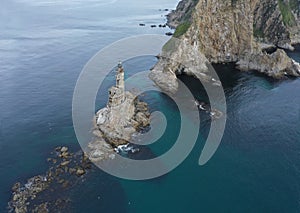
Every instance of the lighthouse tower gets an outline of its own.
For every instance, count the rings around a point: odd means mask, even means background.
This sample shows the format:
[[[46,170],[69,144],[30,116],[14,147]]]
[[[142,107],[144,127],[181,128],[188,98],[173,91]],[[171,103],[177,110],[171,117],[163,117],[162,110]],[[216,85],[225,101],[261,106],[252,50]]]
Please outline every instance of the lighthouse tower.
[[[120,61],[117,68],[116,81],[116,87],[122,89],[124,93],[125,90],[124,79],[124,70]]]
[[[124,70],[122,66],[121,62],[119,62],[116,72],[116,86],[111,87],[109,91],[109,95],[108,106],[110,107],[114,107],[118,106],[124,102],[125,98],[125,91],[124,74]]]

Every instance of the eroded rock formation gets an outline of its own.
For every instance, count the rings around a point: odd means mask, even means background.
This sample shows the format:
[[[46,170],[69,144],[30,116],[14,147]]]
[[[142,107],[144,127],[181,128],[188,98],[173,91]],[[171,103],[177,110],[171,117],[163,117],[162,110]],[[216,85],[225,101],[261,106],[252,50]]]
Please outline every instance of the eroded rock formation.
[[[168,16],[172,26],[177,26],[174,36],[178,38],[178,45],[174,46],[170,53],[163,52],[158,63],[154,68],[150,76],[158,86],[164,89],[169,84],[171,88],[170,91],[176,90],[176,74],[180,73],[184,73],[198,77],[205,76],[208,69],[207,63],[220,63],[233,62],[238,64],[237,68],[244,70],[255,70],[266,74],[275,78],[281,78],[288,75],[295,76],[300,76],[299,64],[287,56],[287,55],[281,48],[293,50],[292,44],[297,43],[297,39],[299,35],[299,16],[298,9],[292,8],[292,2],[299,6],[299,2],[284,0],[265,0],[261,1],[255,0],[199,0],[195,6],[191,7],[195,1],[185,0],[178,5],[177,10]],[[272,46],[278,50],[271,54],[267,54],[263,48],[268,46]],[[190,20],[182,14],[191,12],[192,11]],[[168,77],[170,83],[166,83]],[[205,78],[210,79],[207,75]]]
[[[150,114],[148,111],[148,107],[146,103],[141,101],[129,91],[125,91],[124,78],[124,71],[122,65],[119,63],[117,70],[116,81],[116,85],[111,88],[109,92],[109,98],[107,106],[101,109],[96,113],[93,133],[96,137],[94,141],[89,144],[87,153],[90,159],[94,162],[98,162],[104,159],[114,159],[114,148],[120,145],[126,144],[130,142],[132,135],[150,124]]]

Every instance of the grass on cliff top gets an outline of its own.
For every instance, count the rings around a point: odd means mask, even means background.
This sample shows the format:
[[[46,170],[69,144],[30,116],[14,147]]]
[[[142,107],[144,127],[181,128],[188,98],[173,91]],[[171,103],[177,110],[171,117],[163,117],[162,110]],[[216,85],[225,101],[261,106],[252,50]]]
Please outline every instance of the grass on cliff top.
[[[192,0],[186,11],[185,10],[183,15],[179,20],[180,23],[189,22],[191,22],[193,13],[195,10],[196,5],[198,4],[199,0]]]
[[[292,4],[287,4],[283,1],[285,0],[278,0],[279,7],[283,18],[283,23],[284,21],[285,26],[289,26],[291,27],[296,25],[296,21],[294,16],[292,12],[292,10],[290,6]]]
[[[185,23],[180,23],[182,24],[178,25],[175,31],[173,36],[177,38],[184,34],[189,28],[191,25],[191,23],[189,22],[183,22]]]
[[[292,11],[298,12],[300,10],[299,6],[300,8],[300,1],[298,0],[289,0],[289,4],[291,9],[292,9]]]

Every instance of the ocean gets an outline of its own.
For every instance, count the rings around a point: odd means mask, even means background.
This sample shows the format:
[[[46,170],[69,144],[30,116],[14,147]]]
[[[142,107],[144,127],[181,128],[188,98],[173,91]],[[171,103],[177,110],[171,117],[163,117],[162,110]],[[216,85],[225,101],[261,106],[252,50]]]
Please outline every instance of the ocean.
[[[201,126],[199,137],[193,150],[186,160],[173,171],[159,178],[143,181],[129,181],[110,176],[99,169],[93,170],[81,183],[68,192],[72,203],[71,212],[300,212],[300,102],[300,79],[292,79],[277,81],[256,73],[238,71],[230,65],[214,65],[224,87],[227,102],[228,118],[224,136],[217,151],[211,160],[203,166],[198,166],[198,160],[209,130],[210,122],[209,116],[204,112],[200,112]],[[166,23],[165,15],[169,12],[164,9],[174,9],[179,1],[172,0],[154,1],[120,0],[105,1],[99,0],[5,0],[1,3],[0,14],[0,104],[1,108],[0,119],[0,212],[7,212],[7,203],[11,197],[11,187],[16,181],[24,182],[31,177],[44,172],[48,169],[47,157],[56,146],[65,145],[74,151],[79,149],[72,122],[72,98],[74,87],[82,69],[89,59],[101,49],[115,41],[130,36],[144,34],[164,34],[172,30],[165,28],[151,28],[152,23],[157,25]],[[143,97],[152,111],[157,110],[163,112],[168,120],[168,126],[162,138],[150,147],[152,153],[158,156],[170,148],[178,135],[173,134],[180,129],[180,117],[174,103],[159,92],[150,92]],[[153,56],[146,56],[132,59],[123,63],[128,75],[151,68],[158,60]],[[187,76],[178,76],[182,81],[187,83],[197,99],[208,101],[206,93],[198,80]],[[97,108],[104,107],[108,96],[98,96],[96,104]],[[296,51],[287,53],[300,63],[300,47]],[[107,80],[106,88],[113,85],[115,79],[111,78]],[[147,26],[138,26],[143,22]]]

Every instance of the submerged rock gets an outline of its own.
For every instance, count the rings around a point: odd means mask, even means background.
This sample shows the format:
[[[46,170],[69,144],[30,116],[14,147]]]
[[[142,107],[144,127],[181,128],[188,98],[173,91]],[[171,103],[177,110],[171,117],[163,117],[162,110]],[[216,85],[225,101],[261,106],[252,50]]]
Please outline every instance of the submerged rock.
[[[66,153],[69,149],[66,147],[57,147],[55,150],[57,151],[56,156],[52,156],[48,162],[51,163],[49,169],[44,173],[46,174],[37,175],[28,179],[26,183],[23,184],[19,182],[15,183],[12,189],[12,197],[8,205],[9,212],[23,213],[28,212],[50,212],[65,211],[64,208],[67,208],[66,204],[69,203],[69,198],[61,196],[61,192],[69,189],[77,183],[77,180],[87,173],[87,170],[91,169],[91,163],[81,150],[74,154],[68,151],[68,161],[61,157],[61,152]]]

